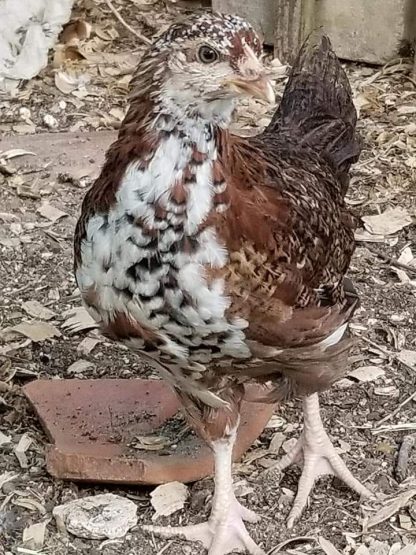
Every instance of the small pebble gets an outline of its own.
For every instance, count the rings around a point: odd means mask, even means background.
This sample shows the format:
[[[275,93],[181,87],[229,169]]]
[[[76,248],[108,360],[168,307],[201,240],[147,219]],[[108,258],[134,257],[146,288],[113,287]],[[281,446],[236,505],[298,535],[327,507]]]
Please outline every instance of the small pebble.
[[[19,110],[19,114],[22,120],[29,120],[31,116],[31,113],[29,109],[24,107],[21,107]]]
[[[49,128],[53,129],[58,127],[58,122],[55,117],[49,114],[45,114],[43,117],[43,121],[45,125]]]

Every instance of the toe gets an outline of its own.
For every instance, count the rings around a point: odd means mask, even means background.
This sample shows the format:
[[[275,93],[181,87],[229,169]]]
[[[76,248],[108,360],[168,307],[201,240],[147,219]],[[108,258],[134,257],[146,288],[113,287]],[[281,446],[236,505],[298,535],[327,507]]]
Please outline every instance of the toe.
[[[212,542],[212,533],[209,527],[209,523],[201,523],[201,524],[185,526],[181,527],[159,526],[146,525],[141,528],[146,532],[151,533],[157,536],[166,539],[177,538],[192,542],[199,542],[207,549],[209,548]]]
[[[246,522],[252,523],[253,524],[259,522],[261,517],[253,511],[239,504],[239,512],[242,519]]]

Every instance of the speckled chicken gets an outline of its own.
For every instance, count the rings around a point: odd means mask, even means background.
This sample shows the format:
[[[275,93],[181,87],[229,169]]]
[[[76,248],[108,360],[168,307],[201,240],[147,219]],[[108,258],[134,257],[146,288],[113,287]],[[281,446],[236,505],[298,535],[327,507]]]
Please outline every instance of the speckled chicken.
[[[350,165],[359,157],[359,147],[355,135],[356,116],[348,82],[327,38],[305,44],[295,64],[281,102],[268,128],[255,138],[245,139],[231,135],[228,130],[237,99],[246,94],[273,102],[274,94],[261,60],[261,42],[250,25],[240,17],[199,12],[166,30],[143,57],[132,82],[130,106],[115,143],[110,147],[100,176],[86,195],[75,235],[75,272],[85,305],[107,335],[125,344],[150,360],[179,395],[190,423],[212,448],[215,462],[215,492],[209,522],[182,528],[147,527],[165,537],[179,535],[189,540],[202,541],[210,555],[220,555],[241,549],[255,555],[264,553],[249,536],[243,521],[256,522],[257,516],[237,502],[232,489],[231,458],[246,383],[261,383],[261,398],[272,403],[297,395],[304,396],[305,428],[295,448],[279,465],[281,469],[303,455],[304,467],[289,524],[300,514],[317,475],[335,473],[363,496],[371,493],[352,476],[334,449],[320,421],[317,392],[328,387],[345,372],[350,344],[347,328],[358,298],[345,277],[354,248],[354,221],[344,202]]]

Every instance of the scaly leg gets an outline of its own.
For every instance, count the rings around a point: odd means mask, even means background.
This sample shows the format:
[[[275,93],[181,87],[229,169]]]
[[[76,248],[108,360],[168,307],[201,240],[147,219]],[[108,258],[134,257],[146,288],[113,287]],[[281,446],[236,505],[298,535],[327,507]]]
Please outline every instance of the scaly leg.
[[[233,492],[232,471],[232,452],[236,434],[236,429],[231,434],[225,438],[212,442],[211,446],[214,454],[215,468],[215,490],[212,505],[211,515],[206,523],[181,527],[144,526],[143,529],[164,538],[181,537],[189,541],[201,542],[208,551],[208,555],[223,555],[233,552],[246,552],[252,555],[265,555],[264,551],[256,545],[247,532],[244,521],[253,523],[258,521],[258,517],[255,513],[244,507],[237,500]]]
[[[305,507],[310,493],[316,479],[320,476],[327,474],[336,476],[363,497],[373,497],[372,493],[354,477],[336,451],[324,428],[320,414],[318,393],[305,398],[303,402],[304,420],[304,429],[299,439],[292,450],[281,459],[277,464],[272,466],[269,470],[275,469],[282,471],[290,465],[303,459],[303,470],[298,485],[298,491],[287,521],[287,527],[291,529]]]

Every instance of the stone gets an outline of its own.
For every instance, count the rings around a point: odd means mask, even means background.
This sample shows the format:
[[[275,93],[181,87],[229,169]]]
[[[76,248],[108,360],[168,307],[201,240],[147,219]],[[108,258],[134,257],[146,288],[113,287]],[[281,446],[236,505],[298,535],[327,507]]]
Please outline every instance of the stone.
[[[380,0],[374,1],[352,0],[320,0],[315,2],[314,25],[316,29],[321,28],[323,32],[329,35],[335,51],[340,58],[350,60],[378,64],[383,64],[398,55],[402,48],[406,43],[410,44],[416,37],[416,2],[412,0]],[[227,13],[235,13],[249,20],[258,31],[262,32],[266,44],[274,44],[274,32],[276,25],[275,17],[276,9],[274,0],[259,0],[255,2],[248,0],[212,0],[213,9]]]
[[[108,493],[94,496],[89,496],[71,501],[62,505],[56,506],[53,510],[53,515],[57,522],[58,529],[65,530],[78,537],[86,539],[114,539],[124,537],[131,528],[137,524],[137,506],[132,501],[117,495]]]
[[[139,449],[131,447],[140,437],[157,439],[161,435],[160,428],[181,409],[178,398],[168,385],[161,380],[125,379],[99,379],[95,380],[69,379],[65,380],[38,380],[30,383],[24,387],[24,392],[34,408],[51,442],[46,458],[48,472],[56,478],[78,481],[136,485],[145,484],[159,484],[176,481],[184,483],[195,481],[212,474],[213,470],[212,452],[202,439],[193,434],[178,438],[175,449],[155,450],[155,443]],[[274,410],[273,405],[243,402],[241,420],[233,459],[238,461],[264,429]]]

